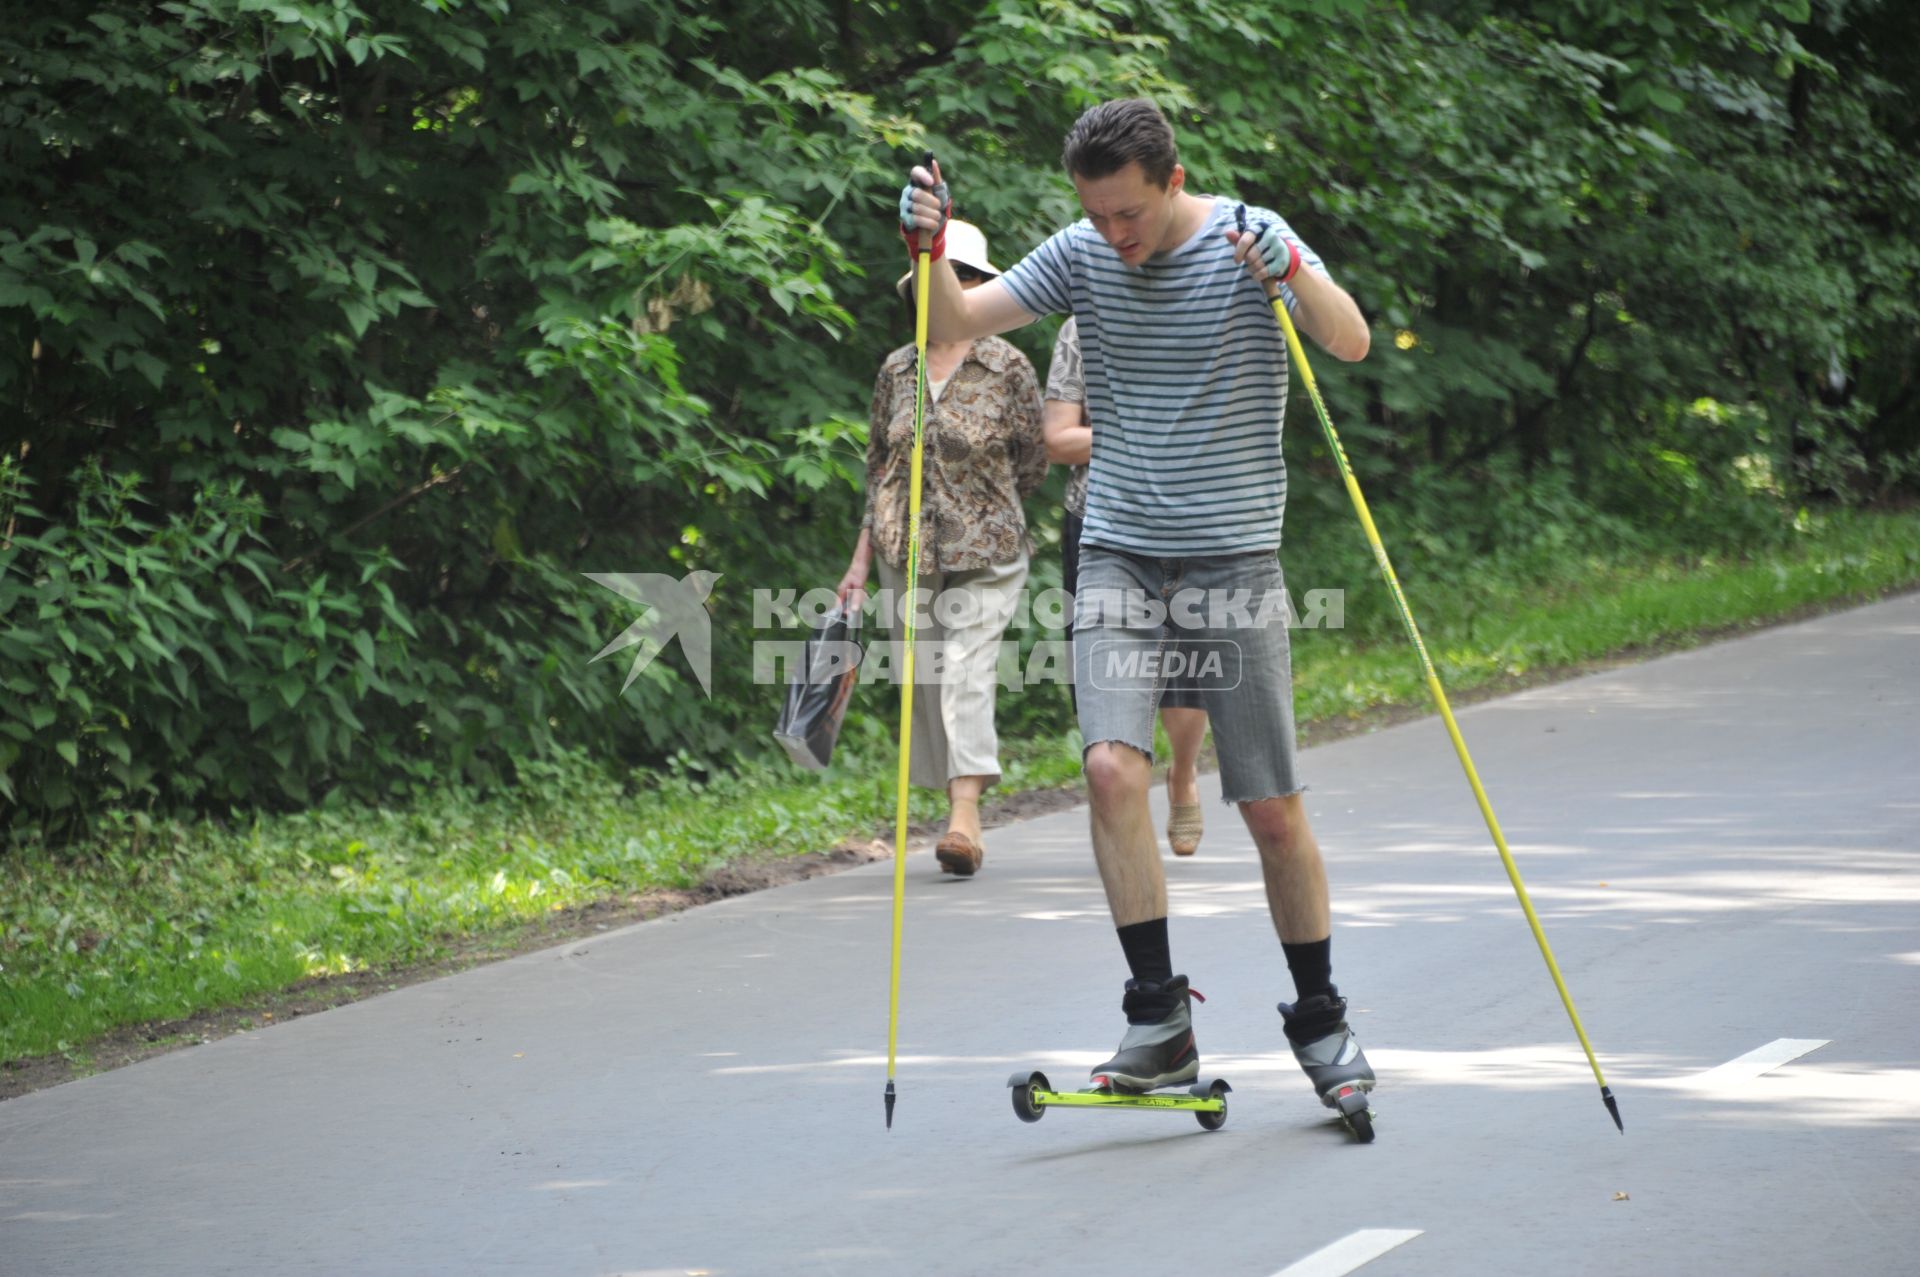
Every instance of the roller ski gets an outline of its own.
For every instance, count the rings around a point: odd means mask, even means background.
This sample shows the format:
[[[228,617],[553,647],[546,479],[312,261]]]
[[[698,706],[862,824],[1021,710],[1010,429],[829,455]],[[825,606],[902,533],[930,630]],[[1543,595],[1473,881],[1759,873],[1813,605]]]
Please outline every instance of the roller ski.
[[[1336,994],[1317,994],[1294,1004],[1282,1003],[1278,1006],[1294,1056],[1308,1076],[1325,1106],[1335,1110],[1358,1143],[1370,1143],[1375,1138],[1368,1095],[1376,1083],[1374,1074],[1346,1020],[1347,1001]]]
[[[1014,1113],[1024,1122],[1037,1122],[1049,1107],[1152,1109],[1192,1112],[1202,1128],[1215,1131],[1226,1123],[1228,1085],[1222,1078],[1199,1079],[1199,1056],[1192,1026],[1190,999],[1205,999],[1190,988],[1184,975],[1161,983],[1129,979],[1123,1004],[1130,1026],[1113,1058],[1092,1070],[1087,1089],[1070,1092],[1055,1091],[1044,1074],[1037,1071],[1018,1071],[1009,1078]],[[1185,1086],[1186,1094],[1154,1093]]]

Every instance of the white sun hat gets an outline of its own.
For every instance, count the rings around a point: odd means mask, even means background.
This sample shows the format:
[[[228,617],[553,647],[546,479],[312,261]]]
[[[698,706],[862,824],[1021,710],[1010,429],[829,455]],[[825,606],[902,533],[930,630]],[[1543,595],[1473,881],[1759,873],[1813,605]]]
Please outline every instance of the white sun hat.
[[[976,225],[956,219],[949,219],[945,232],[945,258],[957,266],[964,265],[989,277],[997,277],[1002,272],[989,261],[987,243],[984,235]],[[910,298],[915,269],[910,269],[896,283],[896,291],[903,299]]]

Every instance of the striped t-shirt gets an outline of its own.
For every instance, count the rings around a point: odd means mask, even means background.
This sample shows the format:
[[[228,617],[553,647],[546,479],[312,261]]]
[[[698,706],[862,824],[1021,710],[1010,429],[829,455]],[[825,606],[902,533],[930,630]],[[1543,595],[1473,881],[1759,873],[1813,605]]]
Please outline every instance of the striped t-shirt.
[[[1031,314],[1071,313],[1077,319],[1094,441],[1082,542],[1160,558],[1275,551],[1280,543],[1287,483],[1280,436],[1288,385],[1288,362],[1282,336],[1262,286],[1236,262],[1224,232],[1236,226],[1236,203],[1218,197],[1200,231],[1176,249],[1129,269],[1086,219],[1055,234],[1001,277],[1015,300]],[[1325,272],[1319,259],[1274,212],[1249,206],[1248,227],[1270,220],[1300,247],[1304,261]],[[1290,311],[1297,305],[1291,289],[1281,289]]]

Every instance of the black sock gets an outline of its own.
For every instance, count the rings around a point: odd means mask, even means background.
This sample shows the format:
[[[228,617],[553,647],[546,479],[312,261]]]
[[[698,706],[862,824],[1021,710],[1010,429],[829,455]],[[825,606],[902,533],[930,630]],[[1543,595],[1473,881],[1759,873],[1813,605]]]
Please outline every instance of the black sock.
[[[1137,980],[1164,983],[1173,977],[1167,920],[1163,917],[1116,928],[1117,933],[1133,977]]]
[[[1334,995],[1335,991],[1331,978],[1330,937],[1316,942],[1296,943],[1283,942],[1283,950],[1300,999],[1304,1000],[1317,994]]]

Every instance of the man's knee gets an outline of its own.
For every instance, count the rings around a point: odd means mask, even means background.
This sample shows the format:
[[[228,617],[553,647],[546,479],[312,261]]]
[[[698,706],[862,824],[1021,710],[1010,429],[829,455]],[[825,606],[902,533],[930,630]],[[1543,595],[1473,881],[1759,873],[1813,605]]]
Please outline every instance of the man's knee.
[[[1241,803],[1240,808],[1256,844],[1264,854],[1285,856],[1312,845],[1312,836],[1301,795],[1297,794]]]
[[[1151,777],[1151,765],[1146,756],[1132,746],[1116,741],[1103,741],[1089,747],[1084,758],[1084,767],[1091,799],[1096,806],[1104,806],[1126,800],[1137,794],[1144,794]]]

